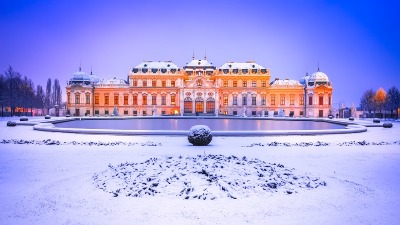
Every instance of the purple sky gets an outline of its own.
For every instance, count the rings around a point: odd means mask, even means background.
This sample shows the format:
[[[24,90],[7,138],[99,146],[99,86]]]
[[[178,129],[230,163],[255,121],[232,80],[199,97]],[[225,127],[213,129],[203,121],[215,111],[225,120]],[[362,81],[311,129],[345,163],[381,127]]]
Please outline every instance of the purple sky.
[[[88,73],[93,67],[93,73],[101,78],[117,77],[126,79],[129,69],[145,60],[171,60],[181,67],[191,60],[193,50],[197,58],[203,58],[206,50],[208,60],[218,67],[227,61],[240,61],[255,60],[263,66],[271,69],[272,77],[299,79],[308,71],[310,74],[316,71],[319,63],[320,69],[328,75],[334,86],[333,102],[335,107],[341,102],[350,107],[353,102],[357,106],[364,91],[371,88],[375,90],[382,86],[385,90],[393,86],[400,88],[400,18],[395,1],[370,1],[366,0],[338,1],[255,1],[251,0],[235,1],[131,1],[69,0],[39,1],[1,0],[0,5],[0,70],[2,74],[10,64],[17,71],[31,78],[35,84],[45,85],[47,78],[58,78],[63,85],[82,63],[82,70]]]

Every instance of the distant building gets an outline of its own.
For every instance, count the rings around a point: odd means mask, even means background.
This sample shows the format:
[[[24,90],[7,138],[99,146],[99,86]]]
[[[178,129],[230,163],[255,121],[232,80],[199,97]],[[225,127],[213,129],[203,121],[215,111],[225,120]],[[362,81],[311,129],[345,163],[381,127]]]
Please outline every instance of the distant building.
[[[300,81],[277,78],[270,82],[270,70],[253,61],[243,62],[228,62],[217,68],[205,59],[196,59],[180,68],[171,61],[144,61],[129,71],[128,80],[114,78],[106,80],[101,80],[91,72],[89,75],[80,70],[73,74],[66,87],[67,99],[67,110],[73,116],[96,115],[111,115],[116,108],[119,116],[177,115],[207,115],[214,116],[218,114],[245,116],[282,116],[305,117],[326,117],[331,114],[332,102],[332,86],[326,74],[318,70],[310,76],[306,75]]]

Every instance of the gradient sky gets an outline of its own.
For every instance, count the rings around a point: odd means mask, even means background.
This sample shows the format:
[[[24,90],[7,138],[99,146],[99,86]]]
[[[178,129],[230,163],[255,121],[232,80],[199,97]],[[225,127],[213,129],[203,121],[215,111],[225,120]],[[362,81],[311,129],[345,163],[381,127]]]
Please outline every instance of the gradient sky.
[[[101,78],[116,77],[126,79],[130,68],[137,65],[144,60],[171,60],[180,67],[191,61],[193,50],[196,58],[203,58],[206,51],[208,60],[218,67],[227,61],[241,61],[254,60],[265,67],[270,68],[272,77],[299,79],[305,75],[307,71],[311,74],[317,70],[319,62],[320,69],[328,75],[334,87],[333,102],[335,107],[342,103],[350,107],[353,102],[357,107],[364,91],[371,88],[376,91],[380,86],[386,90],[393,86],[400,87],[400,17],[396,1],[371,1],[365,0],[335,1],[297,1],[293,0],[259,1],[254,0],[232,1],[205,0],[191,1],[146,1],[56,0],[52,1],[40,0],[0,0],[0,72],[5,71],[9,65],[22,74],[31,78],[35,84],[45,85],[47,78],[58,78],[64,86],[73,73],[77,71],[81,62],[83,71],[89,73],[92,66],[93,73]]]

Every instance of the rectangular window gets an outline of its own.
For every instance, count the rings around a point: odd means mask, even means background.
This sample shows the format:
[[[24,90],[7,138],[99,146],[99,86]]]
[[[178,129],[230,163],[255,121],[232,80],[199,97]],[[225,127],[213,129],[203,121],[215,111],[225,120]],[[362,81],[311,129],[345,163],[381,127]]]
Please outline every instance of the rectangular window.
[[[89,116],[90,114],[90,110],[86,110],[85,116]]]
[[[109,103],[109,96],[107,95],[105,95],[105,103],[103,104],[108,105]]]
[[[152,83],[152,87],[156,87],[157,85],[155,80],[153,80]]]
[[[252,116],[256,116],[256,111],[252,111]]]
[[[304,96],[302,95],[300,95],[300,105],[304,105]]]
[[[132,80],[132,86],[136,87],[137,85],[137,80]]]
[[[294,96],[291,95],[290,98],[290,105],[294,105],[294,100],[295,102]]]
[[[304,112],[302,111],[300,111],[299,114],[301,116],[303,116]]]
[[[114,95],[114,105],[118,105],[119,104],[119,100],[118,102],[119,99],[119,96],[118,95]]]
[[[313,100],[312,96],[309,96],[309,105],[313,105]]]
[[[128,115],[128,110],[124,110],[124,115]]]
[[[95,97],[95,104],[98,105],[99,103],[99,96],[97,94]]]
[[[243,81],[242,85],[243,87],[247,87],[247,81]]]
[[[109,110],[105,110],[105,115],[109,115]]]
[[[175,81],[171,81],[171,87],[175,87]]]
[[[237,96],[233,96],[233,105],[237,105]]]
[[[143,80],[143,87],[147,87],[147,80]]]
[[[228,105],[228,97],[229,96],[225,95],[223,97],[223,103],[224,105]]]
[[[137,116],[137,111],[135,109],[133,112],[133,116]]]
[[[328,105],[331,105],[331,96],[329,96],[328,101]]]
[[[171,95],[171,105],[175,105],[176,104],[175,101],[176,96],[175,95]]]
[[[147,115],[147,111],[143,110],[143,116],[146,116]]]
[[[223,87],[228,87],[228,81],[224,81],[223,83]]]
[[[152,105],[156,105],[156,98],[157,96],[156,95],[152,95]]]
[[[143,95],[142,98],[142,105],[147,105],[147,95]]]
[[[285,96],[281,96],[280,99],[280,105],[285,105]]]
[[[254,96],[252,96],[252,105],[256,105],[256,97]]]
[[[247,105],[247,95],[243,95],[242,100],[242,104],[243,106]]]
[[[161,105],[166,105],[166,96],[160,96],[162,97],[161,101]]]
[[[124,105],[128,105],[128,97],[126,94],[124,97]]]
[[[267,96],[263,95],[261,101],[261,105],[265,106],[266,104],[266,97]]]
[[[237,87],[237,81],[233,81],[233,87]]]
[[[137,105],[137,95],[134,95],[133,98],[133,105]]]
[[[266,81],[262,81],[262,87],[266,87]]]
[[[165,109],[164,111],[163,109],[161,112],[162,115],[165,115],[166,113]]]
[[[319,96],[319,105],[323,105],[323,96]]]
[[[70,93],[68,93],[67,96],[67,104],[70,104]]]
[[[252,87],[257,87],[257,82],[256,81],[252,81]]]
[[[99,110],[95,110],[95,115],[99,115]]]
[[[76,95],[75,96],[75,104],[80,104],[80,95],[78,94]]]
[[[273,94],[271,97],[271,105],[275,105],[275,97]]]
[[[233,111],[233,115],[237,115],[237,111]]]
[[[88,94],[86,94],[86,104],[90,104],[90,95]]]
[[[166,81],[163,80],[162,83],[162,87],[166,87]]]

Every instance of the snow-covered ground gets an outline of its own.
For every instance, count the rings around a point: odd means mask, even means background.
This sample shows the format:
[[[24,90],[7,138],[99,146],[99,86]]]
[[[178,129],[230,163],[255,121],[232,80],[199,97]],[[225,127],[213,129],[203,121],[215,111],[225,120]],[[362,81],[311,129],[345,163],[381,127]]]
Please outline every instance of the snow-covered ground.
[[[400,123],[394,123],[393,128],[371,127],[367,132],[341,135],[242,137],[214,137],[210,145],[202,147],[191,146],[186,137],[168,136],[119,136],[54,133],[36,131],[30,126],[7,127],[4,119],[0,124],[0,224],[215,224],[400,224]]]

